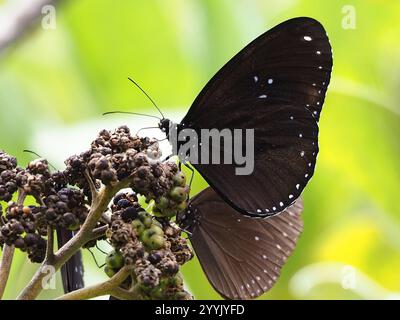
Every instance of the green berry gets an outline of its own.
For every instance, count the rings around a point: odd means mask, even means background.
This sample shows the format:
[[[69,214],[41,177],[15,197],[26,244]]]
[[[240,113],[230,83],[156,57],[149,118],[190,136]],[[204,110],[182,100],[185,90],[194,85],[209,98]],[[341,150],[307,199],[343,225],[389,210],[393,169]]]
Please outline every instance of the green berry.
[[[152,231],[155,234],[163,236],[164,234],[163,230],[162,229],[159,225],[153,224],[152,225],[148,230]]]
[[[115,269],[119,269],[123,266],[124,262],[124,260],[122,254],[118,251],[113,250],[107,255],[106,260],[106,265],[110,268]]]
[[[165,243],[164,237],[156,234],[152,235],[154,236],[151,236],[147,245],[148,248],[154,250],[155,250],[159,249],[163,247]]]
[[[179,186],[184,187],[186,183],[186,177],[184,173],[185,172],[179,172],[173,176],[173,181],[176,186]]]
[[[163,196],[162,196],[157,200],[156,205],[158,208],[163,209],[167,208],[170,204],[169,199],[167,197]]]
[[[153,219],[153,225],[155,225],[161,228],[162,228],[162,224],[156,219]]]
[[[182,276],[178,273],[173,277],[168,279],[169,283],[170,284],[176,287],[182,286],[183,284],[183,280]]]
[[[115,275],[117,271],[112,268],[110,268],[110,267],[106,265],[104,269],[104,271],[107,275],[107,276],[111,278],[111,277]]]
[[[178,208],[176,209],[180,212],[186,209],[187,207],[187,201],[183,201],[179,203],[176,208]]]
[[[176,215],[177,215],[178,211],[177,212],[176,208],[167,208],[162,211],[162,215],[165,217],[172,217]]]
[[[177,202],[181,202],[187,199],[188,194],[187,189],[188,188],[182,187],[174,187],[170,192],[169,194],[172,199]]]
[[[141,239],[144,245],[148,248],[153,250],[158,249],[159,249],[164,246],[165,240],[164,242],[163,232],[161,228],[155,225],[154,224],[151,228],[144,230],[141,236]]]
[[[149,228],[152,224],[152,217],[149,213],[145,211],[142,211],[138,213],[138,217],[145,227],[145,228]]]
[[[144,224],[138,219],[136,219],[132,221],[132,224],[131,224],[135,231],[136,231],[137,235],[139,235],[139,237],[146,228]]]

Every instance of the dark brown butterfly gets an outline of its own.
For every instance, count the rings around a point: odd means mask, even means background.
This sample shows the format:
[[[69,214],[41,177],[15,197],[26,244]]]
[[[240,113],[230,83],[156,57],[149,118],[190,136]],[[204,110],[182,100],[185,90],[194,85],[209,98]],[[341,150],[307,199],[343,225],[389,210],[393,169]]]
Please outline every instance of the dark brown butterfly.
[[[207,188],[193,198],[190,202],[186,212],[178,216],[178,222],[181,227],[187,230],[190,235],[190,240],[204,272],[215,290],[227,299],[248,299],[257,297],[269,290],[274,284],[278,277],[281,269],[294,249],[298,238],[303,228],[303,224],[300,215],[303,209],[303,204],[300,198],[282,212],[272,217],[260,219],[244,216],[225,203],[211,188]]]
[[[164,118],[160,121],[159,127],[169,135],[170,128],[177,126],[178,131],[188,127],[196,131],[203,129],[254,129],[255,139],[254,162],[254,172],[249,175],[235,175],[236,164],[192,164],[214,190],[227,202],[243,214],[254,216],[269,216],[282,211],[298,198],[314,172],[318,150],[318,122],[330,77],[332,66],[332,52],[326,32],[319,22],[310,18],[295,18],[282,23],[263,34],[248,45],[229,61],[207,84],[195,100],[184,119],[177,125]]]

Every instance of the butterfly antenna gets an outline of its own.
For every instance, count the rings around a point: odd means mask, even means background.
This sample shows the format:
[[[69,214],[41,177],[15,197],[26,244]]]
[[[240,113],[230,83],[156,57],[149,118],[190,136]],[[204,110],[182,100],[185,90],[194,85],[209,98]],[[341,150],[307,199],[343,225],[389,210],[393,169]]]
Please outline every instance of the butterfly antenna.
[[[121,111],[109,111],[111,112],[106,112],[101,115],[105,116],[103,115],[114,114],[129,114],[134,115],[145,116],[155,118],[159,120],[161,120],[161,118],[153,115],[151,115],[140,113],[135,112]]]
[[[97,267],[100,269],[105,266],[105,263],[101,265],[98,264],[100,263],[98,263],[96,258],[93,252],[88,248],[87,249],[90,253]]]
[[[30,153],[35,155],[40,158],[44,158],[42,156],[35,152],[31,150],[25,149],[24,148],[23,152]],[[46,159],[46,160],[51,167],[56,171],[57,171],[57,168],[54,166]]]
[[[136,132],[136,134],[137,136],[139,132],[143,130],[150,129],[158,129],[158,127],[144,127],[140,129]]]
[[[153,105],[158,111],[162,117],[162,119],[166,119],[165,118],[163,114],[160,109],[154,101],[134,80],[129,77],[127,78],[140,90],[141,90],[144,95],[150,100]]]

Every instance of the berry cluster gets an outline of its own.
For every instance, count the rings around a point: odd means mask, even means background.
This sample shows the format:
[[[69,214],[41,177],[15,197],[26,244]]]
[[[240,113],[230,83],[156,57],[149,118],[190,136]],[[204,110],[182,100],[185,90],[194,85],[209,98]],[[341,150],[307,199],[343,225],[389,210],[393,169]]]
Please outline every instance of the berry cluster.
[[[43,208],[43,217],[46,224],[55,227],[59,226],[71,230],[77,230],[84,221],[85,221],[88,211],[86,204],[86,198],[80,189],[65,188],[60,189],[57,193],[49,195],[43,199],[45,205]]]
[[[21,169],[17,167],[17,159],[7,154],[0,150],[0,200],[6,201],[10,201],[13,195],[17,190],[18,188],[16,179],[18,174]]]
[[[139,204],[135,194],[126,192],[117,194],[112,206],[112,220],[107,234],[114,249],[107,257],[105,271],[110,276],[114,275],[123,265],[134,265],[134,275],[131,281],[138,284],[144,296],[160,299],[191,299],[190,295],[183,289],[183,283],[179,274],[179,266],[192,258],[193,254],[185,239],[180,236],[180,229],[171,223],[168,218],[155,216],[145,211]]]
[[[184,290],[182,278],[179,273],[179,266],[190,260],[194,256],[185,238],[181,237],[181,230],[171,220],[187,207],[189,192],[185,176],[176,163],[158,161],[161,154],[156,140],[131,135],[129,130],[125,125],[113,131],[102,130],[86,152],[69,157],[65,162],[66,166],[65,170],[51,172],[47,161],[41,158],[31,161],[26,168],[18,167],[16,159],[0,150],[0,200],[8,202],[4,213],[0,205],[0,244],[12,245],[27,253],[32,262],[42,262],[45,257],[47,231],[62,228],[78,231],[87,218],[94,193],[93,189],[105,188],[105,192],[127,187],[130,191],[120,192],[113,197],[110,222],[107,217],[108,213],[103,213],[103,219],[97,221],[96,228],[108,225],[107,233],[85,244],[84,248],[95,246],[97,241],[107,237],[114,249],[106,258],[105,272],[111,276],[124,266],[129,264],[133,269],[133,274],[123,283],[128,287],[135,285],[145,298],[168,299],[192,299],[191,295]],[[24,205],[26,196],[33,196],[38,205]],[[146,211],[139,203],[137,194],[141,195],[150,209]],[[18,201],[12,201],[16,196],[18,190]]]
[[[0,244],[13,245],[28,254],[29,259],[33,262],[42,262],[45,257],[47,226],[65,228],[75,231],[84,221],[87,214],[87,200],[81,190],[68,187],[65,172],[58,171],[51,173],[46,159],[38,159],[31,161],[25,169],[18,167],[16,159],[3,152],[0,152],[0,200],[9,201],[0,228]],[[27,195],[33,196],[39,204],[38,206],[24,206],[22,202]],[[17,203],[10,201],[18,189],[23,200]]]
[[[6,244],[8,245],[12,245],[24,252],[27,252],[29,259],[33,262],[42,262],[45,256],[46,248],[46,241],[44,237],[47,234],[47,230],[44,226],[38,227],[37,218],[41,211],[42,207],[16,205],[18,204],[11,202],[8,205],[4,218],[6,222],[0,229],[0,245]]]
[[[157,216],[164,217],[171,217],[175,216],[180,212],[186,209],[189,195],[189,189],[186,183],[186,178],[185,174],[181,171],[175,170],[171,170],[172,174],[171,178],[173,183],[172,187],[169,192],[162,196],[158,197],[155,201],[155,205],[153,209],[153,214]]]

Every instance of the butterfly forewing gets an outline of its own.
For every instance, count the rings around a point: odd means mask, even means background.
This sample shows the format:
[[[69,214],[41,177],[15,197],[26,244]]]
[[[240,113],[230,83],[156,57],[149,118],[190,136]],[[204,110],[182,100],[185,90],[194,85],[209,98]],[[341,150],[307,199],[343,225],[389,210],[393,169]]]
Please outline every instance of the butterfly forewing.
[[[286,21],[269,30],[250,43],[229,61],[207,84],[195,100],[182,122],[187,124],[192,123],[204,112],[209,113],[211,109],[215,112],[224,105],[264,95],[275,98],[282,102],[291,104],[300,107],[307,107],[318,120],[330,78],[332,66],[332,52],[329,40],[323,27],[319,22],[311,18],[301,17]]]
[[[318,120],[329,82],[332,65],[331,48],[325,31],[319,22],[310,18],[297,18],[282,23],[259,37],[242,50],[221,69],[210,81],[196,99],[182,123],[184,126],[196,129],[254,129],[255,136],[254,147],[254,170],[250,175],[240,176],[234,171],[238,164],[193,164],[196,168],[213,188],[229,203],[242,213],[254,216],[266,216],[275,214],[286,208],[299,196],[314,172],[318,148]]]
[[[278,215],[265,219],[257,219],[244,216],[225,203],[211,188],[207,188],[192,200],[187,215],[193,214],[197,219],[195,223],[191,223],[192,234],[190,238],[195,251],[205,273],[213,287],[225,298],[234,299],[248,299],[257,297],[270,289],[278,278],[282,267],[293,250],[302,229],[302,222],[300,216],[303,207],[301,200],[297,200],[293,205]]]

